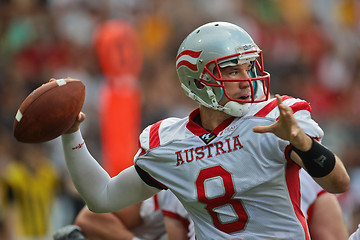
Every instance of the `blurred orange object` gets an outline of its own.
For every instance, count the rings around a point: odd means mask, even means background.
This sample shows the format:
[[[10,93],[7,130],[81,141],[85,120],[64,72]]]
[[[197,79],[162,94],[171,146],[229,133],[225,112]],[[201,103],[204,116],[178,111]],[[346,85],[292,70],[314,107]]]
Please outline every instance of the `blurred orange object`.
[[[95,33],[95,45],[98,55],[100,64],[106,78],[100,93],[100,126],[102,142],[103,159],[102,164],[111,177],[115,176],[121,171],[129,166],[133,165],[133,157],[137,150],[138,137],[140,130],[141,100],[140,89],[138,83],[138,79],[142,69],[143,63],[143,56],[139,38],[137,33],[131,25],[123,21],[114,20],[105,23],[99,27]]]
[[[125,75],[130,75],[136,78],[138,78],[141,72],[143,64],[143,54],[140,39],[136,30],[127,22],[119,20],[111,20],[99,26],[95,32],[94,40],[101,67],[104,73],[109,79],[113,80]]]
[[[110,176],[115,176],[122,170],[132,165],[133,165],[133,159],[138,147],[138,137],[140,129],[141,101],[140,90],[135,88],[131,90],[130,89],[124,90],[119,87],[110,86],[109,84],[104,84],[101,90],[100,97],[101,97],[100,118],[103,158],[103,167],[106,169]]]

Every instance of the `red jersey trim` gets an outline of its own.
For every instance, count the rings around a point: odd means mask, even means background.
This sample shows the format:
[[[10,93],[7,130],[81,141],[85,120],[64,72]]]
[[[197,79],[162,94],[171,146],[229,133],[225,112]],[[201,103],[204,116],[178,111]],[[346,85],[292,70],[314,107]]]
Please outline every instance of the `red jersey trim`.
[[[316,198],[309,207],[307,211],[307,213],[308,217],[307,222],[310,223],[312,219],[314,207],[314,205],[316,201]],[[321,190],[317,195],[317,198],[321,195],[327,192],[325,190]]]
[[[294,114],[299,111],[304,110],[309,111],[311,113],[312,110],[310,105],[306,102],[304,101],[302,102],[298,102],[290,106],[290,107],[293,111],[293,115]],[[278,117],[276,120],[277,120],[280,118]]]
[[[294,104],[290,106],[292,108],[293,112],[294,113],[301,110],[306,110],[310,112],[311,113],[312,111],[311,107],[307,102],[303,101],[301,102],[299,102]]]
[[[155,148],[159,146],[160,146],[160,142],[159,131],[160,126],[162,122],[162,120],[152,125],[150,130],[149,139],[149,149]]]
[[[255,114],[254,116],[259,117],[264,117],[270,113],[273,109],[277,107],[277,100],[275,99],[269,103]],[[282,101],[286,101],[285,100],[293,98],[294,97],[286,96],[281,96]]]
[[[154,202],[154,208],[155,212],[157,210],[159,210],[158,193],[157,195],[156,193],[156,196],[155,194],[153,198]]]
[[[287,187],[293,207],[295,213],[298,220],[301,224],[303,228],[305,236],[305,240],[310,240],[310,235],[309,235],[307,223],[303,213],[301,210],[300,203],[301,199],[300,186],[299,172],[300,168],[295,162],[290,159],[290,153],[291,145],[288,145],[286,148],[284,153],[287,160],[285,179],[286,178]]]
[[[190,224],[189,220],[181,216],[180,215],[170,211],[164,210],[162,210],[163,215],[171,218],[179,220],[182,224],[182,225],[186,227],[187,230]]]
[[[194,121],[194,120],[200,113],[200,109],[198,108],[196,109],[190,113],[189,117],[189,121],[186,126],[188,130],[190,130],[194,135],[199,136],[203,135],[204,134],[209,133],[208,131]],[[231,122],[236,118],[234,117],[230,117],[224,121],[218,126],[213,130],[211,132],[217,135],[228,126],[229,126]]]

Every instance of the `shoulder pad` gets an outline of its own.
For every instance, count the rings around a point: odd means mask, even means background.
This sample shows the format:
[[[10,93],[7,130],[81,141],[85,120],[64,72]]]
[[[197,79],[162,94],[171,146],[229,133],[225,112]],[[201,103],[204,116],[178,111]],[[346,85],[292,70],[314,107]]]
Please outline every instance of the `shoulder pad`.
[[[322,130],[318,125],[311,117],[311,108],[310,104],[306,101],[298,98],[294,98],[290,96],[282,96],[282,103],[292,108],[295,119],[297,120],[300,127],[309,135],[321,141],[324,134]],[[260,103],[256,104],[252,104],[251,108],[247,116],[249,117],[253,116],[254,117],[264,117],[272,119],[276,121],[279,118],[280,114],[279,110],[277,106],[277,102],[276,98],[272,98],[267,101]]]
[[[253,104],[248,114],[257,117],[264,117],[278,119],[279,115],[280,115],[279,111],[277,107],[277,102],[276,98],[272,98],[267,101],[257,104]],[[294,114],[300,111],[306,111],[306,115],[311,113],[311,107],[308,102],[305,101],[298,98],[294,98],[289,96],[282,96],[282,103],[292,108]]]
[[[145,128],[139,137],[140,147],[145,150],[152,149],[165,144],[172,140],[184,137],[184,127],[181,127],[182,125],[187,123],[187,117],[182,119],[176,118],[167,118]]]

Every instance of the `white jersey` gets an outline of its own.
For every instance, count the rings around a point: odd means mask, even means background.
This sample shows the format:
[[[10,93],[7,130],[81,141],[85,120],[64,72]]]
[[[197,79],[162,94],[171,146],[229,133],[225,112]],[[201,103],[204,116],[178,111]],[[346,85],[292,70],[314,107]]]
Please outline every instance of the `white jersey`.
[[[303,211],[304,215],[308,222],[311,218],[312,214],[312,208],[314,203],[318,196],[326,192],[325,191],[318,183],[317,184],[314,180],[305,170],[301,169],[300,172],[300,176],[301,198],[301,210]]]
[[[163,215],[169,217],[179,220],[188,231],[187,237],[191,240],[195,240],[195,237],[194,224],[185,208],[183,206],[180,202],[172,192],[168,190],[163,190],[165,191],[161,191],[158,195],[158,198],[159,206],[161,210]]]
[[[184,227],[188,229],[188,238],[192,240],[196,240],[195,235],[193,223],[188,213],[181,203],[171,191],[167,190],[168,191],[162,191],[158,194],[158,198],[159,206],[162,211],[163,215],[177,219],[183,223]],[[321,186],[315,182],[311,176],[302,168],[300,171],[300,178],[301,200],[301,209],[307,221],[311,219],[312,207],[317,197],[326,192]]]
[[[348,240],[360,240],[360,225],[359,223],[357,230],[353,233],[351,235]]]
[[[146,240],[158,240],[163,238],[166,234],[165,226],[164,224],[162,212],[159,206],[158,200],[158,196],[161,192],[150,198],[143,201],[140,208],[140,214],[142,221],[141,225],[140,225],[135,228],[131,229],[135,236],[141,239]]]
[[[271,99],[266,102],[253,104],[248,114],[241,118],[229,118],[210,133],[194,122],[195,117],[200,113],[198,109],[192,112],[190,116],[182,119],[170,118],[159,122],[145,129],[140,136],[140,142],[141,148],[135,158],[135,164],[147,173],[149,177],[165,189],[169,189],[174,193],[184,206],[193,220],[197,239],[309,239],[306,221],[300,209],[300,201],[299,166],[288,158],[289,142],[281,139],[270,133],[260,134],[252,132],[253,127],[273,124],[279,116],[276,99]],[[284,96],[283,103],[292,107],[296,119],[304,131],[311,136],[321,139],[324,133],[311,118],[309,105],[304,101]]]

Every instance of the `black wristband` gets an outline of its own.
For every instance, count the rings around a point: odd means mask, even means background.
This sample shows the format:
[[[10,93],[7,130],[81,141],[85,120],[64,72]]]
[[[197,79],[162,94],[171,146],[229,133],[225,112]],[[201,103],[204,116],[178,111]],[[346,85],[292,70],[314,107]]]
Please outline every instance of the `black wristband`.
[[[316,141],[312,138],[312,144],[311,148],[307,151],[305,152],[301,151],[293,146],[292,145],[292,150],[294,150],[299,156],[302,160],[305,167],[308,173],[313,177],[323,177],[327,175],[334,169],[335,165],[335,157],[333,153],[328,149]]]

